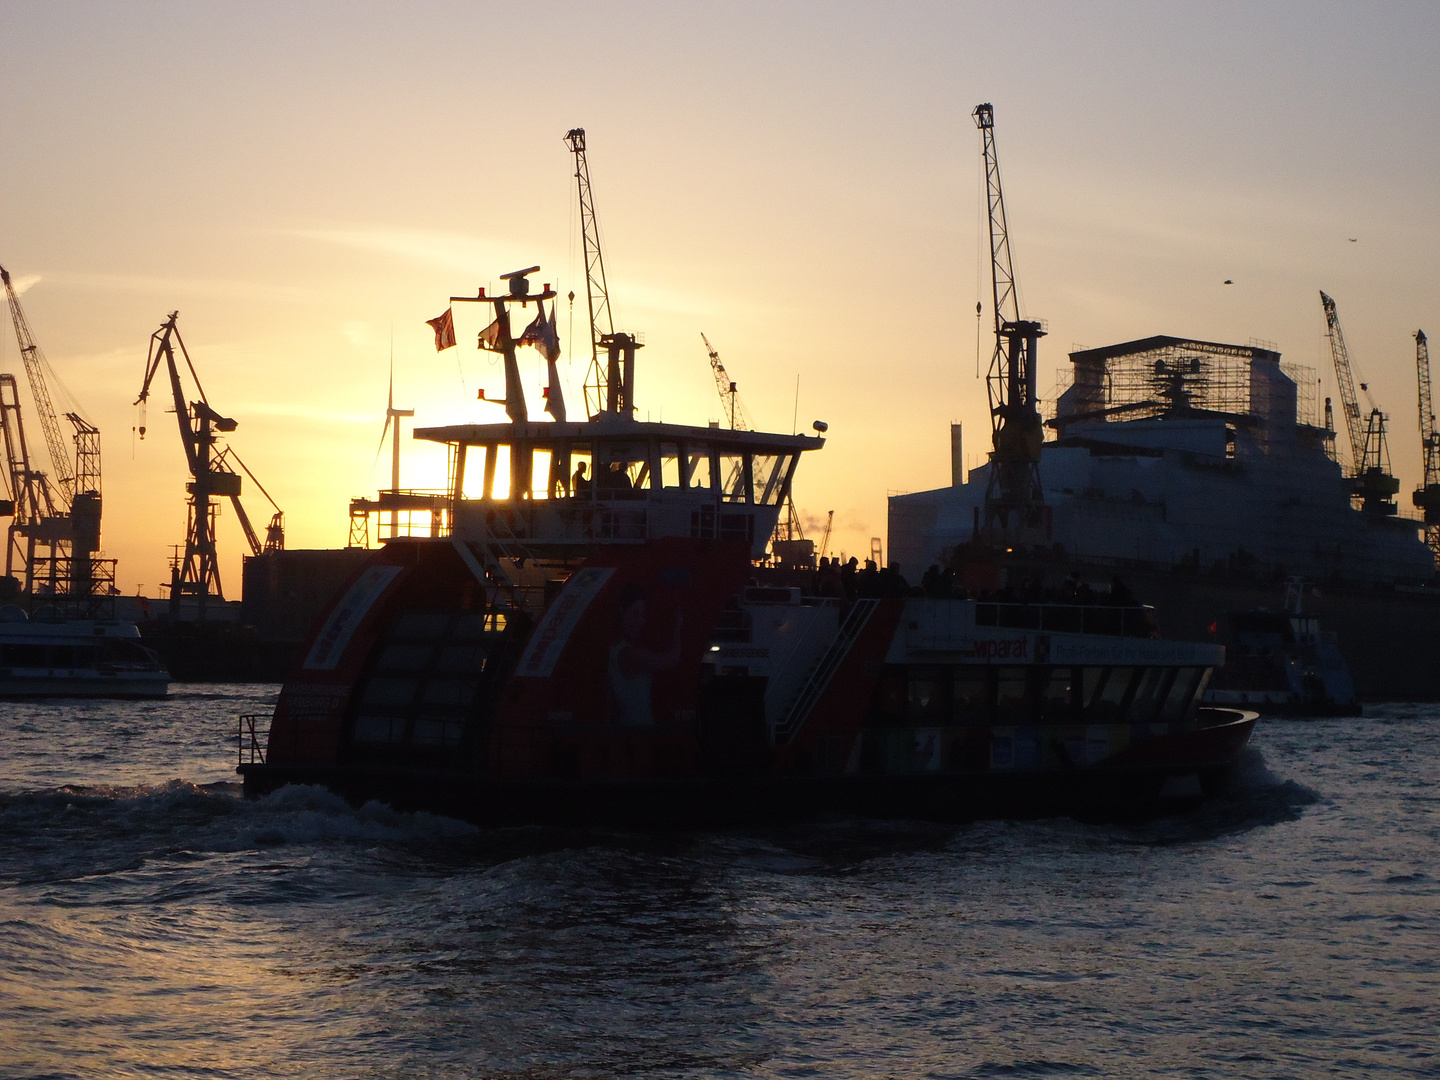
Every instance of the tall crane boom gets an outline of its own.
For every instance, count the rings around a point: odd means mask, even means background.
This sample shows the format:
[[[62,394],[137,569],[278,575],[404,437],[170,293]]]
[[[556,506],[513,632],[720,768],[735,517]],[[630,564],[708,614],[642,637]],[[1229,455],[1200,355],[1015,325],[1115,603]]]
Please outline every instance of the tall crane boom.
[[[75,476],[52,403],[44,373],[44,357],[34,339],[8,272],[0,266],[0,279],[3,283],[12,320],[32,395],[45,438],[52,465],[52,474],[59,485],[68,506],[75,494]]]
[[[565,135],[565,142],[575,156],[582,234],[582,246],[587,278],[587,300],[593,361],[583,384],[588,417],[594,416],[605,407],[606,372],[599,362],[599,349],[614,332],[603,259],[588,169],[584,128],[573,128]]]
[[[1352,475],[1358,476],[1363,472],[1365,464],[1365,438],[1350,360],[1337,312],[1335,301],[1321,290],[1320,295],[1326,320],[1331,348],[1351,450],[1352,466]]]
[[[1045,517],[1039,467],[1044,430],[1037,406],[1037,342],[1045,332],[1040,322],[1020,317],[994,133],[993,105],[984,102],[971,113],[981,133],[988,202],[995,345],[986,381],[992,420],[992,456],[985,502],[985,533],[990,540],[1042,539]]]
[[[1423,476],[1422,486],[1413,493],[1412,502],[1423,511],[1426,541],[1440,564],[1440,436],[1436,430],[1436,418],[1434,414],[1427,338],[1422,328],[1415,333],[1416,347],[1420,429],[1422,446]]]
[[[702,341],[707,351],[721,401],[727,413],[731,428],[735,430],[748,430],[750,425],[739,400],[736,382],[731,380],[718,353],[711,344],[705,334],[701,332]]]

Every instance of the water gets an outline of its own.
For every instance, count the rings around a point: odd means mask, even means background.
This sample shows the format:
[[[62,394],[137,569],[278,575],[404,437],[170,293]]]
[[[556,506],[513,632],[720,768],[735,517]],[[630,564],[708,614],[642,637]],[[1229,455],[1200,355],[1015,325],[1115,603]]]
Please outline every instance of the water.
[[[186,687],[163,703],[63,703],[0,707],[0,1076],[367,1077],[1187,1077],[1440,1076],[1440,862],[1440,755],[1434,735],[1440,708],[1388,707],[1363,720],[1263,721],[1238,789],[1196,812],[1140,826],[1089,826],[1066,820],[957,826],[845,822],[765,832],[670,835],[475,829],[450,820],[346,805],[317,789],[290,789],[250,805],[234,784],[233,718],[273,700],[275,687]]]

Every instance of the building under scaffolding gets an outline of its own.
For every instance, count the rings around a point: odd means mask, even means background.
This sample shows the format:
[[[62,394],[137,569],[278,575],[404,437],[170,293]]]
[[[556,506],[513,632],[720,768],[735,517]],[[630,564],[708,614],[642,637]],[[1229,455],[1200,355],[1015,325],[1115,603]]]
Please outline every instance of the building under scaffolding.
[[[1352,509],[1347,479],[1333,456],[1334,432],[1316,421],[1318,386],[1313,369],[1283,364],[1270,343],[1238,345],[1159,336],[1070,354],[1071,378],[1056,398],[1040,465],[1051,550],[1105,565],[1193,566],[1199,569],[1243,564],[1258,571],[1301,574],[1314,579],[1415,583],[1432,578],[1435,562],[1419,536],[1420,522],[1404,519],[1373,520]],[[890,556],[917,573],[976,536],[989,480],[989,463],[952,487],[890,498]]]

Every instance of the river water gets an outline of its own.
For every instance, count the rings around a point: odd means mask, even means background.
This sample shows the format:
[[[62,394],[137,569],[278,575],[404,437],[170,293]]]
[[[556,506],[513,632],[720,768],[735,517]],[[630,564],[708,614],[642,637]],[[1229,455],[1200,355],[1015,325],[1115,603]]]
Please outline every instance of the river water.
[[[183,685],[166,702],[0,705],[0,1075],[8,1077],[973,1077],[1440,1077],[1440,707],[1375,706],[1364,720],[1262,720],[1238,787],[1194,812],[1141,825],[1087,825],[1068,820],[952,826],[848,821],[762,832],[661,835],[527,829],[480,830],[447,819],[348,806],[318,789],[286,789],[256,804],[242,801],[233,771],[235,716],[264,709],[277,688]]]

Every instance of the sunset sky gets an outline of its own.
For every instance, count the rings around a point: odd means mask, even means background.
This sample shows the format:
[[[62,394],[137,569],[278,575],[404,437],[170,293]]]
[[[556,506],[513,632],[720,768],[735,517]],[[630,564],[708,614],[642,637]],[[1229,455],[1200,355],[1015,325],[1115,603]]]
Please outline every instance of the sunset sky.
[[[349,499],[388,484],[388,453],[377,460],[393,331],[397,406],[415,408],[419,425],[502,418],[475,393],[503,389],[502,370],[469,339],[438,355],[425,320],[506,272],[539,262],[539,279],[578,293],[573,327],[562,301],[559,330],[573,402],[588,358],[573,164],[562,135],[585,126],[616,326],[645,333],[638,394],[641,415],[699,424],[721,415],[700,332],[717,347],[758,425],[787,432],[797,423],[829,422],[829,445],[797,477],[796,504],[813,521],[835,509],[833,548],[861,554],[885,531],[885,495],[949,482],[948,423],[963,421],[970,464],[981,462],[989,438],[983,382],[976,379],[976,300],[989,292],[976,103],[992,101],[1023,313],[1048,320],[1039,385],[1047,398],[1068,351],[1162,333],[1233,342],[1267,340],[1335,386],[1317,290],[1335,296],[1360,379],[1391,418],[1391,449],[1405,502],[1420,479],[1413,332],[1440,332],[1440,7],[1428,4],[949,4],[0,3],[0,262],[14,275],[40,348],[104,438],[105,543],[125,591],[155,595],[185,524],[183,456],[172,418],[155,403],[143,443],[132,432],[149,336],[173,309],[213,407],[240,421],[231,443],[286,512],[289,547],[343,547]],[[443,484],[443,452],[406,441],[401,483],[418,488]],[[242,539],[226,507],[220,527],[227,593],[238,598]],[[532,413],[538,412],[542,361],[526,356]],[[7,324],[0,370],[21,370]],[[269,509],[255,491],[246,506],[262,522]]]

